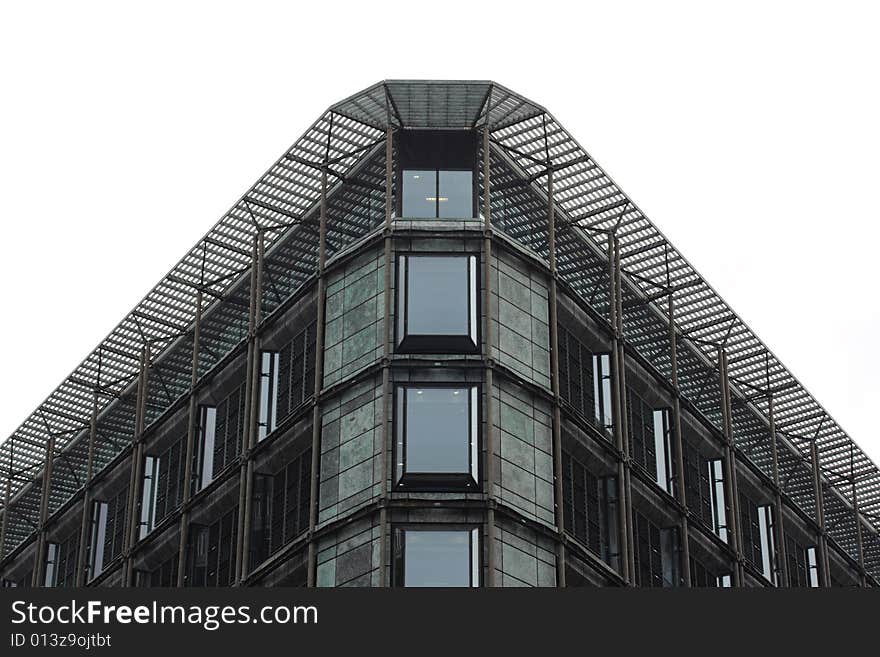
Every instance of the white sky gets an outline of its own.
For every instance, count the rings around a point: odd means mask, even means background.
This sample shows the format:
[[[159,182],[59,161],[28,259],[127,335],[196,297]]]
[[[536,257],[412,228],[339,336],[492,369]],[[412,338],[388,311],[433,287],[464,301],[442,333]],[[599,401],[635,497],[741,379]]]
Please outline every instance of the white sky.
[[[880,41],[877,37],[880,13],[868,3],[627,3],[497,2],[387,3],[152,2],[139,11],[131,2],[4,2],[0,11],[0,173],[3,315],[0,325],[0,440],[15,428],[328,105],[382,78],[493,79],[547,106],[868,453],[880,463],[878,328],[878,212],[875,204],[880,168]]]

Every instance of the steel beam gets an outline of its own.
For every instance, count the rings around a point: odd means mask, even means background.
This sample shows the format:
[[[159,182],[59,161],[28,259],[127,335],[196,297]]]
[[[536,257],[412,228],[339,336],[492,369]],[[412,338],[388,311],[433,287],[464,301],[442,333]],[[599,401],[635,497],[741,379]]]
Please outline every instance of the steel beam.
[[[130,480],[127,511],[127,525],[123,541],[123,586],[131,586],[133,582],[133,576],[132,553],[136,544],[139,525],[138,500],[143,484],[143,463],[144,459],[143,438],[149,377],[150,359],[150,345],[146,343],[142,346],[140,361],[135,412],[135,429],[133,437],[132,446]]]
[[[261,320],[262,300],[262,282],[264,247],[264,237],[262,229],[258,229],[254,239],[253,251],[252,284],[249,313],[249,360],[246,387],[247,392],[246,409],[246,420],[240,456],[240,488],[239,493],[236,574],[235,581],[240,584],[246,577],[249,570],[252,490],[253,484],[253,462],[252,451],[257,443],[259,407],[261,379],[261,364],[260,337],[258,329]]]
[[[5,543],[8,524],[9,508],[11,496],[12,475],[6,477],[2,523],[0,523],[0,562],[5,558]]]
[[[851,490],[852,502],[856,532],[856,537],[857,557],[859,569],[860,584],[863,588],[867,587],[867,581],[865,563],[862,523],[859,508],[858,490],[856,484],[856,479],[854,469],[854,457],[853,448],[851,444],[850,449],[850,468]]]
[[[670,289],[667,304],[669,327],[669,339],[671,366],[672,402],[675,473],[673,481],[675,497],[680,506],[680,514],[679,525],[681,537],[682,563],[682,580],[685,587],[691,587],[689,524],[687,503],[684,476],[683,442],[677,352],[677,338],[675,328],[675,310],[673,294]]]
[[[92,496],[91,492],[94,464],[94,454],[97,431],[97,417],[99,405],[97,386],[93,394],[93,406],[89,425],[88,452],[85,482],[83,488],[83,503],[77,565],[75,580],[77,586],[85,586],[88,580],[87,575],[90,567],[87,561],[87,543],[90,548],[90,531],[92,511]]]
[[[494,458],[493,397],[494,380],[492,346],[491,297],[492,252],[490,138],[490,129],[488,123],[483,131],[482,150],[482,160],[484,177],[483,218],[483,256],[484,260],[483,291],[483,312],[485,316],[485,329],[483,333],[483,356],[485,364],[485,429],[484,492],[488,504],[486,514],[487,568],[486,587],[494,587],[499,584],[496,580],[495,547],[496,528],[495,521],[494,474],[493,470]]]
[[[195,316],[193,328],[193,344],[191,362],[191,379],[189,395],[187,434],[185,454],[185,465],[184,486],[179,534],[177,587],[183,587],[185,582],[186,556],[186,548],[188,541],[189,520],[190,516],[189,501],[193,493],[194,479],[192,468],[196,436],[200,429],[198,425],[199,415],[199,408],[196,394],[197,390],[199,362],[200,356],[199,350],[203,295],[201,288],[196,291],[195,308]]]
[[[790,586],[790,576],[788,569],[784,531],[784,510],[781,487],[779,478],[778,455],[778,450],[776,430],[773,393],[768,391],[768,416],[770,431],[774,496],[774,514],[777,519],[774,524],[775,530],[775,539],[777,547],[778,559],[779,586],[786,587]]]
[[[35,553],[32,586],[36,587],[44,585],[45,571],[46,533],[45,526],[48,516],[48,508],[51,485],[51,480],[54,452],[54,436],[50,435],[46,442],[44,461],[44,473],[42,487],[40,507],[39,528],[37,543],[37,548]]]
[[[392,458],[393,432],[389,429],[393,404],[393,394],[391,376],[391,351],[392,335],[391,324],[393,251],[392,247],[393,207],[392,203],[393,183],[393,130],[389,121],[385,137],[385,209],[383,246],[384,258],[384,337],[382,371],[382,387],[383,399],[382,422],[383,447],[382,464],[382,504],[380,510],[380,587],[388,587],[391,583],[389,557],[389,526],[387,504],[389,495],[388,478],[394,467],[389,468],[389,463]]]
[[[722,347],[718,347],[718,356],[719,382],[721,393],[721,402],[723,438],[725,455],[724,461],[725,471],[725,494],[729,502],[730,511],[728,519],[728,541],[734,552],[736,560],[734,566],[733,576],[734,586],[742,588],[744,577],[744,556],[741,548],[742,540],[739,527],[740,523],[736,460],[734,444],[732,433],[732,414],[726,350]]]
[[[820,561],[820,582],[823,587],[831,586],[830,575],[830,560],[828,554],[827,538],[824,509],[824,498],[818,449],[815,439],[810,444],[811,467],[816,508],[816,519],[819,526],[818,549]]]
[[[312,426],[312,441],[311,464],[309,520],[309,534],[307,560],[307,587],[316,586],[317,548],[315,533],[318,517],[318,484],[320,469],[320,455],[322,420],[321,409],[321,395],[323,388],[324,342],[324,330],[326,310],[326,280],[325,276],[326,260],[327,210],[327,175],[326,170],[322,173],[319,225],[318,274],[315,362],[315,381]],[[386,197],[386,215],[388,210],[388,201]]]
[[[556,243],[556,232],[554,202],[553,169],[551,162],[547,161],[547,192],[550,283],[548,313],[549,317],[551,385],[553,400],[553,439],[554,499],[555,524],[560,539],[557,544],[557,587],[566,586],[565,569],[565,544],[563,540],[564,519],[563,498],[563,488],[560,393],[558,354],[558,317]]]
[[[610,322],[612,330],[612,352],[611,356],[612,384],[612,399],[614,410],[613,431],[618,454],[617,461],[619,545],[620,572],[625,582],[630,585],[635,585],[635,572],[630,469],[628,437],[626,417],[627,415],[624,348],[622,344],[622,292],[620,270],[620,247],[618,239],[609,232],[608,246],[609,278],[610,282],[609,299]]]

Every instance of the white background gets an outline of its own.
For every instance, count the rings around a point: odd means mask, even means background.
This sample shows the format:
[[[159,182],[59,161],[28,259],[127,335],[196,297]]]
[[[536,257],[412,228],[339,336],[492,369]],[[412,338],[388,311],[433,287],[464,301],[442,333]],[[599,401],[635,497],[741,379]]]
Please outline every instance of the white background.
[[[880,390],[877,193],[880,176],[880,44],[878,15],[869,2],[604,3],[520,2],[205,2],[98,3],[4,2],[0,11],[0,183],[2,319],[0,326],[0,440],[7,436],[329,104],[383,78],[492,79],[543,104],[559,119],[868,453],[880,463]]]

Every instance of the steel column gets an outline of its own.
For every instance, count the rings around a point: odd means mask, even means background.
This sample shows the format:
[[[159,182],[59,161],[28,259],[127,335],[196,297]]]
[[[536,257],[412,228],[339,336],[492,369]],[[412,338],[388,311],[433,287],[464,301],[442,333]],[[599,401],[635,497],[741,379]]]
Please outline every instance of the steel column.
[[[39,529],[33,574],[32,585],[35,587],[44,585],[46,559],[45,561],[46,534],[45,525],[48,518],[48,506],[51,487],[51,480],[54,452],[55,437],[50,435],[46,442],[44,468],[40,507]]]
[[[775,539],[780,562],[777,569],[780,577],[779,585],[785,587],[790,586],[790,574],[789,576],[784,535],[784,509],[782,499],[778,465],[778,451],[774,409],[774,401],[772,392],[768,392],[768,416],[770,431],[772,462],[772,469],[774,489],[774,514],[777,519],[775,523]]]
[[[0,562],[5,556],[5,543],[9,512],[9,507],[11,495],[11,486],[12,478],[11,475],[6,478],[2,523],[0,523]]]
[[[389,120],[385,138],[385,155],[386,159],[385,176],[385,213],[383,246],[384,250],[384,336],[382,371],[383,407],[382,416],[383,453],[382,460],[382,504],[380,510],[380,587],[390,586],[388,557],[390,553],[387,544],[389,535],[387,503],[389,495],[388,481],[389,473],[389,461],[392,457],[392,447],[393,435],[390,429],[391,410],[393,401],[391,385],[391,351],[392,333],[391,326],[393,253],[392,244],[392,228],[393,154],[393,131]]]
[[[736,557],[733,574],[734,586],[742,587],[744,577],[743,564],[744,556],[741,549],[741,536],[739,532],[739,509],[736,460],[732,430],[732,412],[726,352],[723,347],[719,347],[718,352],[719,381],[721,393],[721,404],[725,457],[724,461],[725,469],[726,489],[725,493],[728,499],[731,512],[728,519],[728,539]]]
[[[612,332],[611,372],[612,376],[612,398],[614,410],[613,431],[618,454],[618,517],[620,570],[625,583],[635,585],[635,569],[633,543],[633,533],[629,452],[626,416],[627,412],[625,378],[622,338],[622,290],[620,273],[619,242],[614,234],[609,234],[608,243],[609,277],[610,281],[609,300],[609,309]]]
[[[492,393],[495,384],[494,363],[492,355],[492,210],[489,147],[490,133],[488,124],[483,130],[483,312],[486,316],[486,329],[483,333],[483,357],[486,362],[486,416],[485,449],[486,453],[485,466],[485,493],[488,504],[486,512],[486,542],[488,543],[486,557],[487,566],[486,587],[496,587],[498,583],[495,578],[495,475],[493,470],[495,458],[495,430],[492,424],[493,412],[493,400]]]
[[[818,550],[821,563],[820,574],[820,583],[825,587],[830,587],[830,561],[828,555],[827,538],[825,522],[823,489],[821,478],[819,455],[816,443],[814,439],[810,444],[811,467],[816,507],[816,517],[819,527],[819,533]]]
[[[491,298],[492,248],[490,157],[490,131],[487,124],[483,131],[483,145],[482,143],[484,189],[483,206],[483,255],[484,259],[483,294],[483,312],[485,316],[485,329],[483,333],[483,354],[486,365],[485,370],[485,454],[484,473],[485,489],[484,493],[488,503],[486,516],[487,570],[486,587],[496,587],[495,541],[496,531],[495,523],[494,466],[493,390],[494,382],[492,347]]]
[[[682,552],[682,579],[685,587],[691,587],[689,532],[688,512],[684,478],[683,438],[682,430],[677,352],[677,340],[674,321],[675,317],[675,311],[673,293],[669,289],[668,294],[668,307],[670,362],[672,393],[672,403],[675,473],[673,481],[675,496],[681,508],[680,519],[681,548]]]
[[[86,547],[88,542],[90,548],[90,534],[89,529],[91,524],[92,510],[91,486],[93,475],[94,452],[97,429],[97,418],[99,402],[97,386],[93,394],[93,405],[89,428],[89,437],[86,475],[83,491],[83,506],[81,520],[81,525],[75,582],[77,586],[84,586],[87,582],[87,573],[89,566],[86,561]]]
[[[563,511],[561,420],[559,391],[558,342],[557,272],[556,251],[556,233],[554,203],[553,170],[551,162],[547,160],[548,229],[549,243],[549,262],[550,274],[549,313],[551,388],[553,399],[553,437],[554,501],[555,522],[560,541],[557,544],[557,586],[562,587],[566,586],[565,575],[565,544],[562,539],[564,523]]]
[[[326,254],[327,210],[327,168],[322,171],[319,223],[318,275],[315,363],[315,380],[313,414],[310,493],[309,536],[307,562],[307,586],[314,587],[316,583],[317,548],[314,536],[318,518],[318,484],[320,469],[320,454],[322,421],[321,408],[321,395],[323,387],[324,339],[326,282],[325,277]],[[388,201],[386,197],[386,213],[387,213]]]
[[[850,447],[850,464],[851,492],[855,525],[856,525],[856,544],[859,569],[860,583],[863,588],[867,587],[867,581],[864,554],[863,535],[861,517],[859,507],[858,493],[854,468],[854,454],[852,444]]]
[[[184,587],[186,560],[186,548],[188,541],[188,534],[190,513],[188,508],[194,485],[192,468],[194,452],[195,437],[200,428],[198,427],[199,409],[196,393],[198,380],[200,331],[202,312],[203,293],[201,287],[196,291],[195,308],[195,317],[193,329],[193,343],[191,365],[191,382],[190,386],[185,464],[184,486],[181,517],[180,522],[177,579],[177,587]]]
[[[145,422],[145,414],[148,395],[149,368],[150,362],[150,345],[146,342],[142,348],[139,376],[137,386],[135,417],[135,429],[132,445],[132,461],[127,514],[128,521],[123,541],[123,586],[131,586],[133,581],[132,552],[136,543],[139,524],[138,507],[139,492],[143,484],[143,434]]]
[[[245,431],[242,439],[238,522],[236,582],[240,583],[247,575],[249,568],[249,556],[253,475],[253,466],[252,451],[257,442],[261,375],[260,337],[257,329],[261,320],[262,298],[262,266],[264,245],[263,232],[259,227],[254,237],[249,322],[249,355],[250,359],[247,375],[247,394]]]

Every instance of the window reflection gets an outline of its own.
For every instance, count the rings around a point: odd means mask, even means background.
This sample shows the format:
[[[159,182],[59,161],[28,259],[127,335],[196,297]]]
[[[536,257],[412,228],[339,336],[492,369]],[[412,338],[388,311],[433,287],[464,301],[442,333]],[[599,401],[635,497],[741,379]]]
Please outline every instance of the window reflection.
[[[438,204],[438,218],[472,218],[474,213],[473,202],[473,176],[472,171],[439,171],[438,187],[439,191]]]
[[[398,555],[402,562],[398,564],[399,583],[407,587],[466,587],[479,586],[479,542],[478,529],[448,530],[433,529],[419,530],[414,529],[400,530],[397,535],[398,547]]]
[[[437,172],[433,170],[409,170],[403,172],[403,217],[410,218],[435,218],[437,214]]]
[[[410,219],[454,218],[472,218],[474,214],[473,181],[473,172],[468,170],[418,169],[403,170],[402,181],[402,217]]]
[[[396,448],[396,480],[399,486],[410,488],[430,488],[471,487],[477,485],[478,387],[400,386],[397,391]]]
[[[475,256],[400,256],[399,261],[397,322],[398,326],[398,346],[404,351],[427,353],[472,352],[477,349],[477,285],[476,272],[477,264]]]

